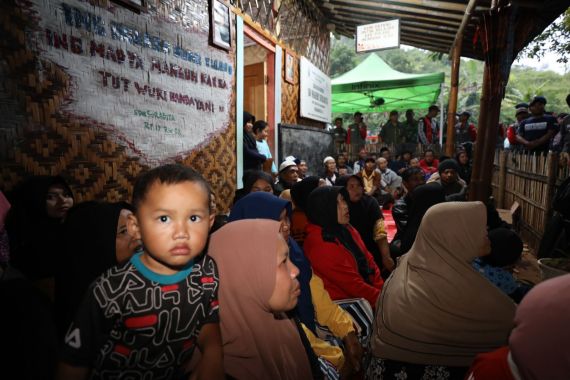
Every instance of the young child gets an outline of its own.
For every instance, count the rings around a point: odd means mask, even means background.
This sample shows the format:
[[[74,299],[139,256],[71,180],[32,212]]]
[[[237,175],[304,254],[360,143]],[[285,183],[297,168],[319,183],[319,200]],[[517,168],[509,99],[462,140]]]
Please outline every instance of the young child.
[[[490,230],[488,235],[491,245],[491,251],[489,255],[480,257],[474,260],[472,264],[476,271],[480,273],[518,304],[530,289],[529,285],[517,281],[512,273],[512,269],[521,257],[523,249],[523,243],[520,237],[513,231],[503,227]]]
[[[146,172],[139,177],[133,191],[133,205],[136,211],[128,217],[127,227],[130,235],[143,241],[143,251],[134,255],[127,263],[111,268],[90,286],[66,335],[58,375],[58,379],[113,378],[176,379],[189,376],[183,373],[197,346],[201,354],[201,359],[191,379],[223,379],[222,352],[217,302],[218,276],[215,262],[203,253],[214,218],[210,210],[210,187],[196,171],[181,165],[165,165]]]

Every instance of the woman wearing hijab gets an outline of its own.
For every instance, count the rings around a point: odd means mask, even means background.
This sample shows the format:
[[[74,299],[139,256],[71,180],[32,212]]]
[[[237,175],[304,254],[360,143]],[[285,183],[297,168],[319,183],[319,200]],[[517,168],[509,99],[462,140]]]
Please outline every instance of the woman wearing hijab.
[[[431,207],[425,215],[411,250],[402,257],[397,268],[386,282],[377,305],[372,344],[373,358],[367,374],[368,379],[393,379],[395,374],[412,379],[463,379],[467,369],[476,355],[504,345],[507,341],[515,311],[515,305],[508,297],[474,270],[471,265],[472,260],[491,252],[486,227],[486,208],[481,202],[450,202]]]
[[[345,361],[345,357],[340,347],[332,346],[316,337],[316,319],[321,326],[326,326],[339,338],[344,340],[349,359],[356,358],[354,363],[350,363],[352,367],[357,366],[362,356],[362,350],[358,342],[351,317],[337,305],[333,303],[323,286],[322,281],[312,274],[312,269],[302,250],[290,236],[291,203],[273,195],[259,192],[250,194],[243,198],[232,208],[229,218],[229,222],[246,219],[269,219],[281,222],[281,234],[288,243],[290,260],[298,267],[300,272],[297,278],[300,285],[301,291],[295,311],[301,322],[304,326],[304,330],[316,354],[332,363],[336,369],[341,370]]]
[[[469,158],[468,153],[464,150],[460,150],[456,155],[456,160],[458,164],[459,168],[458,174],[460,178],[464,180],[467,185],[469,185],[471,177],[472,169]]]
[[[478,355],[470,369],[469,374],[466,378],[476,380],[538,380],[542,379],[555,380],[567,380],[570,373],[570,330],[568,326],[568,317],[570,313],[570,275],[565,275],[544,282],[538,285],[530,291],[517,308],[515,319],[515,327],[510,335],[508,345],[492,352]]]
[[[417,233],[423,218],[428,209],[433,206],[440,203],[445,202],[445,193],[441,185],[432,182],[431,184],[421,185],[414,189],[411,194],[411,198],[413,202],[409,212],[408,222],[406,227],[401,236],[401,243],[399,255],[400,256],[408,252],[411,248],[416,238]],[[425,228],[442,229],[444,225],[431,225]]]
[[[90,201],[81,203],[70,210],[64,224],[62,259],[59,265],[59,269],[56,279],[56,309],[59,335],[64,334],[90,284],[108,269],[129,259],[140,246],[140,241],[132,238],[128,234],[126,225],[128,216],[133,210],[132,206],[125,202],[109,203]]]
[[[305,178],[301,181],[294,184],[291,190],[291,195],[294,208],[291,219],[291,235],[296,242],[302,247],[306,236],[306,228],[308,221],[306,214],[308,197],[313,190],[320,186],[320,179],[316,176],[310,176]]]
[[[280,233],[281,224],[275,221],[254,219],[232,222],[225,225],[211,236],[208,252],[216,261],[221,279],[219,290],[220,314],[224,359],[224,369],[227,375],[239,380],[291,379],[289,380],[310,379],[321,373],[315,365],[314,354],[306,346],[296,322],[284,313],[296,307],[300,289],[297,279],[300,270],[289,260],[287,245]]]
[[[373,256],[378,267],[386,270],[387,274],[394,269],[394,262],[391,258],[383,216],[378,203],[376,199],[364,193],[364,183],[362,177],[357,175],[339,177],[337,181],[337,185],[345,187],[349,195],[348,205],[350,214],[350,224],[358,231],[368,250]]]
[[[299,275],[297,278],[301,288],[301,293],[296,308],[300,319],[310,330],[315,331],[314,308],[311,299],[311,290],[309,284],[312,274],[310,264],[297,244],[289,237],[290,226],[289,222],[292,211],[291,203],[285,200],[268,193],[259,192],[257,193],[250,193],[235,204],[230,213],[228,220],[229,223],[239,220],[250,219],[268,219],[281,222],[282,215],[287,222],[282,224],[281,231],[289,246],[290,250],[289,255],[292,261],[299,269]]]
[[[12,206],[7,218],[6,227],[10,242],[11,265],[40,287],[53,299],[53,280],[61,252],[61,239],[62,223],[74,202],[73,194],[69,186],[61,176],[35,176],[26,180],[15,189],[11,200]]]
[[[354,298],[365,298],[371,305],[375,305],[383,284],[379,269],[356,229],[349,224],[350,216],[347,204],[348,194],[344,188],[335,186],[326,186],[315,189],[309,196],[307,214],[310,223],[307,227],[307,238],[304,244],[304,250],[312,265],[314,271],[323,281],[326,289],[333,300],[338,300]]]

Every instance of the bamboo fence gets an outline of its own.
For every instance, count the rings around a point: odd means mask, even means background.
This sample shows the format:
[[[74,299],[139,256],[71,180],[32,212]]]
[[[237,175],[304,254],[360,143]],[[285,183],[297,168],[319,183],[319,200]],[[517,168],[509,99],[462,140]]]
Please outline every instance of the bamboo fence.
[[[518,218],[518,229],[524,241],[536,252],[548,221],[552,215],[552,201],[557,187],[568,175],[568,165],[559,165],[559,158],[557,153],[550,153],[546,155],[539,155],[526,152],[511,152],[498,150],[495,156],[492,183],[493,195],[497,202],[497,208],[510,209],[516,201],[520,206],[520,214]]]

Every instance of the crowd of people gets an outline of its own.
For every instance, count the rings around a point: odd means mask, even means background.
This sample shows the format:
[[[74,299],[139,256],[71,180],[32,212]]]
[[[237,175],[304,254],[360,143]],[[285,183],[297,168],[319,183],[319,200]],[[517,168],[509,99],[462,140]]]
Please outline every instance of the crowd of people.
[[[308,175],[307,163],[290,155],[276,167],[265,165],[267,157],[257,145],[268,125],[246,114],[244,125],[251,124],[252,132],[246,135],[254,168],[244,171],[243,188],[237,191],[229,215],[216,215],[216,199],[207,181],[194,169],[173,163],[142,172],[135,182],[131,202],[112,203],[93,201],[76,203],[72,188],[59,176],[29,177],[5,197],[0,193],[0,256],[3,341],[7,343],[4,371],[22,379],[295,379],[440,379],[503,380],[566,379],[570,372],[569,329],[564,328],[570,299],[570,274],[535,286],[518,279],[513,269],[521,257],[524,245],[512,226],[501,220],[491,203],[467,202],[471,150],[459,149],[455,158],[440,156],[428,148],[420,159],[411,151],[400,151],[396,160],[386,147],[377,158],[361,149],[354,163],[345,153],[324,157],[318,176]],[[390,210],[398,231],[390,240],[383,214]]]
[[[513,124],[499,123],[497,130],[497,146],[505,149],[543,153],[550,150],[558,152],[570,153],[570,115],[562,110],[546,111],[547,99],[542,96],[535,96],[527,103],[519,103],[515,105],[514,115],[516,120]],[[408,147],[420,144],[427,146],[440,143],[439,136],[441,132],[443,142],[447,139],[448,130],[446,125],[441,126],[437,117],[440,112],[439,106],[433,105],[428,110],[427,114],[416,120],[414,116],[414,111],[410,109],[405,112],[405,121],[399,121],[399,113],[396,109],[390,112],[388,121],[380,127],[380,131],[377,136],[369,136],[369,131],[361,112],[355,112],[354,117],[354,122],[344,129],[342,118],[335,118],[333,131],[337,152],[346,149],[355,154],[365,143],[367,138],[372,137],[379,143],[394,146],[403,146]],[[459,147],[467,143],[475,143],[477,138],[477,128],[471,120],[472,116],[471,112],[465,110],[455,115],[455,123],[453,127],[455,145]],[[565,100],[570,108],[570,93]]]

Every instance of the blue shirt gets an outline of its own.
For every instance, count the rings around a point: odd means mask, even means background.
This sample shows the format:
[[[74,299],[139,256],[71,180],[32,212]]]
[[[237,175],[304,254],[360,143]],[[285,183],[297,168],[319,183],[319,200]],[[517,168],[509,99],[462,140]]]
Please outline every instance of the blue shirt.
[[[541,138],[551,130],[558,131],[558,125],[556,120],[553,116],[547,115],[540,116],[532,116],[520,122],[519,126],[516,133],[528,141],[533,141]],[[550,143],[549,141],[544,144],[533,149],[533,151],[547,151]]]
[[[258,152],[261,154],[265,156],[269,159],[273,158],[271,153],[270,148],[266,140],[264,140],[260,141],[256,140],[256,144]],[[278,173],[277,168],[275,162],[273,162],[272,165],[271,169],[272,173]]]
[[[481,259],[478,258],[473,261],[472,265],[474,269],[486,278],[503,292],[508,295],[512,294],[517,289],[518,285],[513,275],[509,272],[502,268],[498,267],[494,267],[488,264],[484,263]]]

